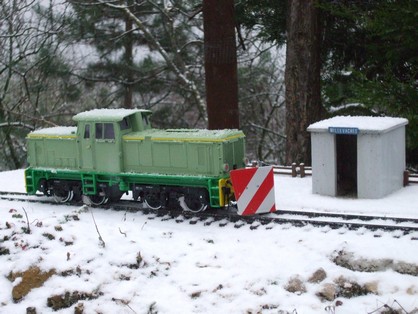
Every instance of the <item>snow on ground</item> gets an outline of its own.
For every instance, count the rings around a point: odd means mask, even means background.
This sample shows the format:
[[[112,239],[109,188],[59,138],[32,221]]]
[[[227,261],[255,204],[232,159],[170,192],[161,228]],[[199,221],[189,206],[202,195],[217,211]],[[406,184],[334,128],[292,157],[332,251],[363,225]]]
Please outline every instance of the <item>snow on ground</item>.
[[[418,234],[403,235],[396,233],[338,230],[308,226],[297,228],[286,225],[276,225],[270,230],[263,227],[251,231],[247,225],[237,229],[231,222],[227,226],[181,223],[159,218],[151,219],[141,213],[94,209],[74,206],[56,206],[0,200],[0,313],[25,313],[27,307],[35,307],[38,313],[51,313],[55,311],[49,305],[57,304],[60,296],[67,301],[77,294],[85,300],[74,300],[70,307],[59,310],[60,313],[74,313],[74,307],[83,302],[85,313],[339,313],[379,313],[386,305],[394,309],[405,309],[405,313],[418,308],[418,241],[410,239]],[[275,176],[277,207],[285,209],[306,209],[418,217],[418,186],[407,187],[381,200],[361,200],[339,199],[311,194],[311,179]],[[41,287],[33,289],[17,303],[13,301],[12,292],[23,280],[19,274],[32,266],[38,266],[44,273],[53,270],[52,275]],[[0,191],[24,191],[23,171],[0,172]],[[344,254],[361,266],[355,271],[336,264],[333,259]],[[345,296],[327,300],[316,295],[327,286],[337,286],[335,292]],[[369,287],[366,295],[348,296],[340,292],[356,286]],[[325,270],[326,278],[312,283],[307,280],[321,267]],[[301,286],[294,293],[288,284],[300,280]],[[27,227],[24,209],[28,216],[31,231],[28,235],[21,230]]]
[[[408,186],[392,193],[384,198],[378,199],[361,199],[339,198],[312,194],[312,182],[311,177],[301,178],[294,178],[282,176],[275,176],[276,207],[279,209],[285,209],[322,211],[377,215],[382,215],[418,218],[418,184]]]

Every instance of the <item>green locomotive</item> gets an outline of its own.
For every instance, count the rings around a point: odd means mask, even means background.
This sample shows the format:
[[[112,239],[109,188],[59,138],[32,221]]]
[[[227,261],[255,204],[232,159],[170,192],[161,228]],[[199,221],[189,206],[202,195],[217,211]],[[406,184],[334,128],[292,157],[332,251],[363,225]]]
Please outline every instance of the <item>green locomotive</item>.
[[[29,133],[27,137],[29,167],[25,170],[26,189],[28,194],[34,194],[38,191],[53,197],[59,202],[70,202],[74,197],[95,205],[101,205],[109,200],[118,201],[124,193],[132,192],[134,200],[144,201],[151,209],[169,206],[180,206],[189,211],[201,211],[208,207],[217,208],[226,206],[233,195],[233,190],[229,180],[229,170],[244,167],[245,139],[244,133],[238,130],[158,129],[152,128],[149,119],[152,111],[137,109],[96,109],[74,115],[73,120],[77,121],[77,127],[56,127],[39,130]]]

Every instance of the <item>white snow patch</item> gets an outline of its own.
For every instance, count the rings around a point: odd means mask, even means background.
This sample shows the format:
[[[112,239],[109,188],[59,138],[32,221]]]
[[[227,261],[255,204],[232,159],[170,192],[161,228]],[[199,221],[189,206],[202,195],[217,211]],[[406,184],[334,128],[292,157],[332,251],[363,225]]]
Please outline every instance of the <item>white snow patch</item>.
[[[73,135],[76,133],[77,129],[76,127],[68,127],[61,126],[57,127],[45,128],[37,130],[36,130],[30,133],[30,134],[45,135]]]

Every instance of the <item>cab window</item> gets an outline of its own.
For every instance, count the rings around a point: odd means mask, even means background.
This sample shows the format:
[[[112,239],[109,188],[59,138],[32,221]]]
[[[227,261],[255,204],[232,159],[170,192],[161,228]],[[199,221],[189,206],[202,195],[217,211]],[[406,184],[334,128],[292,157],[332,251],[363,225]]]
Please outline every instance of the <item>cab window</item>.
[[[142,117],[144,129],[147,125],[148,127],[149,121],[148,120],[148,116],[147,115],[143,115]]]
[[[101,123],[96,123],[95,128],[95,138],[98,139],[103,139],[103,124]]]
[[[95,136],[96,139],[103,139],[110,140],[108,139],[114,140],[115,138],[114,128],[113,123],[96,123],[95,128],[96,135]]]
[[[85,126],[84,135],[84,139],[89,139],[90,137],[90,124],[86,124]]]
[[[120,126],[120,130],[122,130],[122,131],[130,128],[130,125],[129,120],[126,116],[122,121],[119,122]]]
[[[104,123],[104,139],[115,139],[114,127],[112,123]]]

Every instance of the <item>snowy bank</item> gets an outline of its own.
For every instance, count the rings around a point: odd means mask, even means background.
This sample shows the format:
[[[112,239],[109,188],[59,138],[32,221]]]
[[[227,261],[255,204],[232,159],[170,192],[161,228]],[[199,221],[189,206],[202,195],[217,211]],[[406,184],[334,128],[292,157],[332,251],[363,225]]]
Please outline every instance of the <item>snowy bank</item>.
[[[57,311],[61,313],[72,313],[83,305],[84,313],[344,313],[371,313],[387,306],[396,309],[401,307],[410,312],[418,307],[418,293],[417,274],[412,271],[418,269],[417,240],[410,240],[418,234],[403,235],[396,233],[338,230],[308,226],[297,228],[286,225],[275,225],[272,230],[262,227],[252,231],[247,225],[237,229],[232,222],[221,228],[216,222],[206,227],[202,221],[192,226],[186,221],[181,223],[137,213],[72,206],[57,206],[0,200],[0,262],[2,266],[0,280],[0,313],[25,313],[27,307],[35,307],[38,313],[54,313],[53,305],[67,296],[75,302]],[[275,176],[277,208],[394,214],[417,216],[418,186],[411,186],[390,195],[384,199],[371,201],[330,198],[311,194],[310,178],[295,178]],[[12,290],[22,282],[22,273],[35,266],[43,273],[51,272],[51,276],[39,287],[31,290],[17,302],[13,301]],[[0,173],[0,190],[24,191],[22,170]],[[326,276],[313,281],[311,276],[322,268]],[[30,224],[30,234],[24,233],[27,223],[23,207],[27,213]],[[329,291],[338,297],[334,298],[327,295]]]

